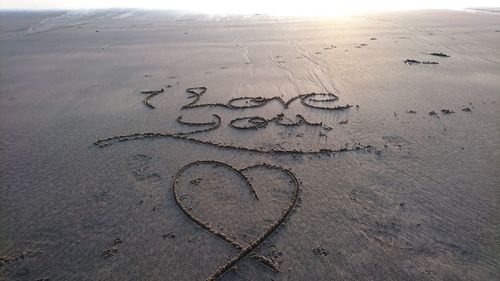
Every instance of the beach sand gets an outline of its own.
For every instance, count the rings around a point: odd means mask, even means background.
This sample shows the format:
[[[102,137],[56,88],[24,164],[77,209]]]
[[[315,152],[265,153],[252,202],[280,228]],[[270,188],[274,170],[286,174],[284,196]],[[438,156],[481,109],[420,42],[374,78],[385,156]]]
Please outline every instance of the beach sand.
[[[240,258],[218,280],[498,280],[500,244],[500,14],[486,11],[410,11],[330,18],[301,18],[265,16],[214,16],[138,10],[109,10],[72,12],[1,12],[0,22],[0,280],[206,280],[233,258]]]

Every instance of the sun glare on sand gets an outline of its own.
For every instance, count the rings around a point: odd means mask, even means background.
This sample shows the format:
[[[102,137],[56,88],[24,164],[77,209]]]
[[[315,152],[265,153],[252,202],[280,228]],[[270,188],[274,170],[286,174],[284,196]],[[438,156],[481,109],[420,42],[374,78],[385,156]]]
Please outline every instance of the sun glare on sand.
[[[301,15],[308,16],[315,15],[328,16],[345,15],[366,12],[417,9],[454,9],[470,7],[492,7],[500,5],[500,0],[408,0],[403,1],[399,0],[311,0],[295,1],[287,0],[254,0],[248,1],[226,0],[184,0],[180,1],[142,0],[110,0],[106,1],[98,0],[0,0],[0,8],[9,9],[13,8],[18,9],[90,9],[115,8],[173,9],[186,10],[198,12],[217,14],[248,14],[259,13],[279,15]]]

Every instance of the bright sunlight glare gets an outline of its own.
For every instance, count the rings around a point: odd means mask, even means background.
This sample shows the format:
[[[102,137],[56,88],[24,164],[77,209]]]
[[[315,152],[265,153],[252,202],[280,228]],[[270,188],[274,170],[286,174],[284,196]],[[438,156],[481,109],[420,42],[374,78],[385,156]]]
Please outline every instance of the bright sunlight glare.
[[[377,1],[369,0],[312,0],[302,1],[280,0],[273,1],[265,0],[238,1],[234,0],[185,0],[179,1],[139,0],[110,0],[106,1],[100,0],[0,0],[0,8],[5,9],[91,9],[114,8],[172,9],[208,13],[233,14],[248,14],[259,13],[281,15],[344,15],[363,12],[419,9],[457,9],[471,7],[500,7],[500,0],[381,0]]]

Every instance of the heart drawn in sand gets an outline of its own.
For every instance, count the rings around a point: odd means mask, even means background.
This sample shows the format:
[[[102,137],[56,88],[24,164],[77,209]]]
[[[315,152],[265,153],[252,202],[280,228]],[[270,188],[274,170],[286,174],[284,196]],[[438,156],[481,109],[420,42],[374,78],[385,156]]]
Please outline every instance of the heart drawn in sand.
[[[191,220],[206,230],[222,239],[240,251],[237,255],[219,267],[215,273],[205,280],[214,280],[223,274],[251,252],[271,234],[278,226],[284,222],[297,202],[300,188],[299,182],[291,171],[282,167],[266,164],[252,165],[239,170],[225,163],[211,160],[193,162],[179,169],[173,179],[173,193],[176,204]],[[251,255],[254,259],[276,270],[276,265],[268,258],[256,255]],[[179,187],[183,183],[195,190],[194,196],[198,198],[188,198],[184,189]],[[281,174],[270,178],[256,174],[260,170]],[[276,181],[283,182],[288,180],[290,187],[285,191]],[[253,181],[262,183],[263,188],[254,188]],[[200,173],[206,173],[208,168],[210,174],[206,177],[199,177]],[[236,223],[227,223],[227,218],[234,219]],[[249,237],[243,232],[248,232],[250,239],[244,240]],[[233,180],[231,184],[227,184],[227,180]],[[242,220],[236,216],[243,214]],[[233,229],[225,230],[226,226]],[[251,178],[249,174],[257,175]],[[242,202],[240,198],[247,199]]]

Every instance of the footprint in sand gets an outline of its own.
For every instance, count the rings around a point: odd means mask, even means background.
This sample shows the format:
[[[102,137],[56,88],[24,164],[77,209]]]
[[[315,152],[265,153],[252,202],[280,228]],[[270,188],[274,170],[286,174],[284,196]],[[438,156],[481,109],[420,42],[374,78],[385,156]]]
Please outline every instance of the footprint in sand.
[[[132,156],[129,162],[129,166],[132,171],[134,177],[140,190],[148,194],[151,194],[155,190],[159,189],[161,184],[161,177],[156,173],[152,171],[151,166],[152,157],[147,155],[142,154],[139,154]]]

